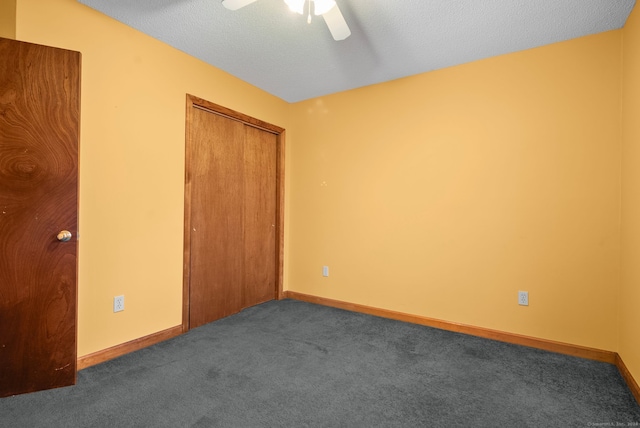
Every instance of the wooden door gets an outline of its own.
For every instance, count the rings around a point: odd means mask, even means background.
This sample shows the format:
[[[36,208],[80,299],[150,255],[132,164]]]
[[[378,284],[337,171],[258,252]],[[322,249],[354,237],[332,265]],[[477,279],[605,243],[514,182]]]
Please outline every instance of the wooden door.
[[[276,184],[276,178],[277,140],[274,134],[244,124],[244,140],[243,197],[244,208],[243,223],[244,227],[243,238],[244,259],[243,268],[242,307],[246,308],[276,298],[276,203],[277,199]]]
[[[4,396],[74,384],[76,379],[77,199],[80,63],[80,53],[0,38],[0,396]],[[72,236],[67,242],[58,240],[57,235],[64,230],[71,232]]]
[[[245,308],[279,297],[281,291],[282,249],[282,129],[194,97],[187,98],[187,142],[185,200],[185,282],[183,326],[185,330],[228,316]]]
[[[242,308],[242,295],[238,292],[243,280],[243,197],[243,182],[242,177],[244,124],[200,109],[194,109],[192,125],[193,150],[192,167],[191,255],[191,284],[190,293],[191,309],[190,326],[195,327],[237,312]]]

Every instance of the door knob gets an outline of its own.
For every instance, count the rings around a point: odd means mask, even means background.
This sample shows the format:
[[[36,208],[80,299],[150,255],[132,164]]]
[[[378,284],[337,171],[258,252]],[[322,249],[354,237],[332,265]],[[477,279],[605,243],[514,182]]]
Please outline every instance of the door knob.
[[[66,230],[62,230],[64,231],[59,232],[57,236],[57,238],[59,241],[66,242],[70,240],[72,236],[71,232],[70,232]]]

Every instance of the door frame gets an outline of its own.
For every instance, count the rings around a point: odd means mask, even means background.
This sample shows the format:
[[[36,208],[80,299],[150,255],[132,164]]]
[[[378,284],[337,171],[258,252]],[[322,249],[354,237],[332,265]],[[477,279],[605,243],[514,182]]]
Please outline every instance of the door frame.
[[[210,112],[274,134],[276,138],[276,234],[275,256],[276,262],[274,267],[276,274],[275,295],[278,300],[283,299],[284,253],[284,176],[285,154],[285,129],[189,94],[186,94],[185,155],[184,221],[183,277],[183,294],[182,331],[187,332],[190,328],[190,315],[191,241],[192,182],[193,176],[191,169],[192,154],[191,127],[193,122],[192,115],[194,108]]]

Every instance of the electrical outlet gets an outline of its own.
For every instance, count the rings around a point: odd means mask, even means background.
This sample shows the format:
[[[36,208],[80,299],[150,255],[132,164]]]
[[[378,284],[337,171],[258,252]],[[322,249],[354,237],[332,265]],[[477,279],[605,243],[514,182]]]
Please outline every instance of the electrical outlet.
[[[323,277],[328,277],[329,275],[329,268],[328,266],[324,266],[323,265],[322,272]]]
[[[115,296],[113,302],[113,312],[119,312],[124,310],[124,295],[120,295],[122,296]]]
[[[528,292],[526,291],[519,291],[518,294],[518,304],[524,306],[528,306],[529,304],[529,299]]]

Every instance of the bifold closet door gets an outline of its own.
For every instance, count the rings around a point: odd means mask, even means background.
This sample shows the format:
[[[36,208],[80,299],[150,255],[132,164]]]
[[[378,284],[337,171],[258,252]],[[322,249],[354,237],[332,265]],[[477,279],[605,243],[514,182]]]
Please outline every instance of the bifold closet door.
[[[189,327],[193,328],[238,312],[244,308],[273,299],[276,293],[276,135],[212,112],[194,107],[190,128],[191,148],[191,216],[190,247]]]

